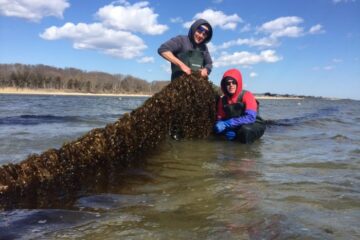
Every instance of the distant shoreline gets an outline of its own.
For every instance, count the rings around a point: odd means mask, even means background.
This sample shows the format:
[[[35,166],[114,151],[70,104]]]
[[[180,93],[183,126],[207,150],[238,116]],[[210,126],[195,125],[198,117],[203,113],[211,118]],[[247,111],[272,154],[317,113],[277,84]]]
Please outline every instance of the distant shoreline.
[[[48,89],[46,90],[33,89],[21,88],[0,88],[0,94],[7,94],[30,95],[49,95],[72,96],[108,96],[127,97],[125,96],[132,97],[150,97],[153,95],[147,94],[125,93],[93,93],[69,92],[61,90]],[[290,100],[288,99],[301,100],[305,98],[300,97],[292,96],[294,97],[274,96],[256,96],[255,95],[256,99],[263,100]]]
[[[301,97],[294,97],[296,96],[292,97],[278,96],[255,96],[256,99],[263,100],[301,100],[305,99]]]
[[[134,97],[150,97],[153,95],[147,94],[126,93],[90,93],[74,92],[59,90],[48,89],[44,90],[33,89],[21,88],[0,88],[0,94],[8,94],[29,95],[51,95],[72,96],[116,96],[121,97],[125,96]]]

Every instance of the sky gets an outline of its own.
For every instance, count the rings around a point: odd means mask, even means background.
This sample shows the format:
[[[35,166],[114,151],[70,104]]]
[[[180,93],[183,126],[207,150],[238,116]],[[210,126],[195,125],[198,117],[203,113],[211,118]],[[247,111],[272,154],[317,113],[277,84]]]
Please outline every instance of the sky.
[[[209,79],[218,86],[224,72],[231,68],[237,68],[242,72],[245,89],[258,93],[269,93],[360,99],[360,0],[184,0],[180,1],[162,0],[137,1],[131,0],[109,1],[102,0],[92,1],[57,0],[0,0],[0,63],[43,64],[61,68],[72,67],[87,71],[99,71],[115,74],[131,75],[149,81],[170,79],[170,64],[158,55],[157,50],[162,43],[178,35],[187,35],[190,24],[200,17],[208,20],[213,27],[213,38],[208,45],[214,66]]]

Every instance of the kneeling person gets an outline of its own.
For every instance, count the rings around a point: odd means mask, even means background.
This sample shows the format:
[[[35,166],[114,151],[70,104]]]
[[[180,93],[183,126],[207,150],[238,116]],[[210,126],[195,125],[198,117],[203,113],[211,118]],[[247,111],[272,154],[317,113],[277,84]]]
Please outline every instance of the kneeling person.
[[[251,92],[243,90],[241,73],[236,69],[230,69],[224,73],[221,83],[221,88],[224,95],[218,100],[217,109],[217,121],[214,127],[215,133],[225,135],[228,140],[237,140],[243,143],[251,143],[260,138],[264,134],[266,127],[265,123],[261,118],[258,111],[259,107],[259,104]]]

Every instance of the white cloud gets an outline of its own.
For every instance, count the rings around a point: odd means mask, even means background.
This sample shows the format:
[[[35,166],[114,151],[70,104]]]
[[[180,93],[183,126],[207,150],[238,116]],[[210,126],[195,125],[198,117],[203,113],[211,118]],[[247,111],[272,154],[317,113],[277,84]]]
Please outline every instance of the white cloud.
[[[105,6],[99,9],[96,15],[105,26],[117,29],[118,30],[124,30],[134,32],[139,32],[145,34],[155,35],[164,33],[168,28],[166,25],[158,24],[157,20],[158,14],[154,13],[153,9],[148,7],[149,3],[145,1],[139,2],[132,5],[125,1],[117,2],[118,5],[114,5],[115,3]]]
[[[154,63],[154,58],[152,57],[143,57],[137,61],[140,63]]]
[[[292,17],[281,17],[271,21],[264,23],[261,27],[262,30],[272,32],[277,30],[281,30],[289,26],[296,25],[303,22],[303,19],[300,18],[295,16],[290,16]]]
[[[147,48],[142,39],[135,35],[129,32],[117,30],[108,29],[99,23],[88,24],[82,23],[75,25],[72,23],[67,23],[61,27],[56,27],[54,26],[46,29],[40,36],[44,39],[48,40],[69,39],[73,41],[73,47],[76,49],[90,49],[97,50],[103,53],[120,58],[129,59],[140,56],[143,50]]]
[[[227,29],[234,30],[237,26],[237,24],[243,22],[243,20],[236,14],[234,14],[229,16],[225,15],[222,11],[215,11],[211,9],[208,9],[200,13],[198,13],[193,17],[193,21],[187,22],[183,24],[184,27],[189,28],[194,21],[200,18],[205,19],[213,26],[211,27],[219,27],[222,29]]]
[[[217,50],[217,46],[216,46],[211,42],[210,41],[207,45],[209,51],[211,55],[215,53]]]
[[[0,15],[23,18],[31,21],[38,22],[45,17],[52,16],[62,18],[64,10],[70,6],[67,0],[0,0]]]
[[[341,3],[356,2],[356,0],[333,0],[333,3],[336,4]]]
[[[272,38],[263,38],[259,39],[249,38],[250,39],[244,38],[246,39],[239,38],[239,39],[226,42],[218,46],[213,45],[212,48],[213,51],[221,50],[231,48],[229,47],[245,45],[252,47],[256,47],[265,48],[274,47],[278,45],[279,45],[279,43],[276,39]]]
[[[319,71],[320,69],[320,67],[316,66],[315,66],[311,69],[314,71]]]
[[[162,33],[168,29],[167,25],[162,25],[157,23],[158,14],[154,13],[153,9],[149,8],[149,3],[145,1],[138,2],[132,5],[125,0],[119,0],[103,7],[97,11],[96,16],[101,22],[91,23],[67,23],[60,27],[53,26],[46,29],[40,36],[44,39],[48,40],[67,39],[72,40],[74,49],[87,49],[96,50],[102,53],[116,57],[126,59],[131,59],[141,57],[144,51],[147,47],[143,40],[133,32],[137,32],[154,35]],[[150,57],[144,57],[136,60],[141,63],[145,63],[154,62],[154,59]]]
[[[331,65],[327,65],[329,66],[325,66],[321,67],[317,66],[313,67],[314,72],[315,71],[319,71],[322,70],[329,71],[333,70],[335,67]]]
[[[251,25],[249,24],[247,24],[241,28],[241,32],[247,32],[251,31]]]
[[[325,66],[323,69],[327,71],[333,70],[334,68],[334,66],[328,65],[330,66]]]
[[[180,17],[175,17],[177,18],[172,18],[169,20],[173,23],[182,23],[183,21],[184,20]]]
[[[258,76],[259,75],[255,72],[252,72],[249,74],[250,78],[254,78]]]
[[[317,24],[317,25],[312,26],[309,31],[310,34],[316,34],[325,33],[324,29],[323,31],[323,26],[321,24]]]
[[[313,67],[313,70],[316,71],[330,71],[336,68],[336,65],[343,62],[343,60],[338,58],[334,58],[330,61],[333,62],[328,65],[320,67],[318,66]]]
[[[275,51],[273,50],[264,50],[266,51],[261,51],[260,54],[251,53],[246,51],[239,52],[235,52],[231,54],[228,54],[224,53],[218,58],[214,61],[214,66],[217,67],[227,66],[234,65],[252,65],[257,64],[262,62],[273,63],[281,60],[282,58],[279,56],[277,56]]]
[[[336,63],[340,63],[344,61],[341,59],[335,58],[331,60],[333,61],[332,62]]]
[[[299,17],[294,16],[291,16],[287,17],[281,17],[271,21],[264,23],[259,29],[260,32],[262,32],[270,34],[270,37],[276,38],[281,37],[299,37],[303,35],[303,28],[298,26],[299,24],[303,22],[303,19]]]

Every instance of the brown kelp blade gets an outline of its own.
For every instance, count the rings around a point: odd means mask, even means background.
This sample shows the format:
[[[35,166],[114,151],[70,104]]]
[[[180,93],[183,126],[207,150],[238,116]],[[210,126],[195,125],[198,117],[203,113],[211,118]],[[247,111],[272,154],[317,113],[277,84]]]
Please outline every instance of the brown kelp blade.
[[[51,207],[53,203],[70,195],[100,187],[105,188],[116,182],[122,181],[118,176],[121,171],[134,166],[140,162],[144,162],[145,157],[167,138],[170,130],[174,129],[185,138],[203,138],[210,135],[215,118],[215,95],[211,83],[196,75],[181,77],[173,81],[160,92],[145,101],[143,105],[130,113],[125,115],[114,123],[108,125],[104,128],[94,129],[78,139],[64,145],[58,149],[50,149],[39,155],[32,155],[18,164],[8,164],[0,167],[0,208],[4,209],[18,207]]]

